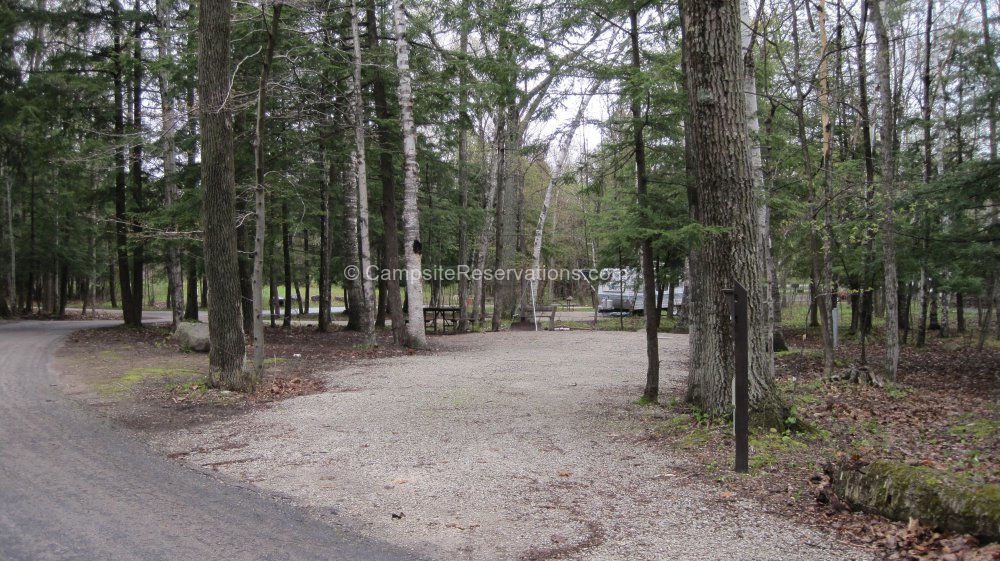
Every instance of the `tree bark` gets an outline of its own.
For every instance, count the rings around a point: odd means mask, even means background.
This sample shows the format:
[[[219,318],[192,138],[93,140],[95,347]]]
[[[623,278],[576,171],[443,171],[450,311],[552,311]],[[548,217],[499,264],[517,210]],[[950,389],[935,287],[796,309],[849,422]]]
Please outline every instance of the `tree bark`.
[[[137,20],[133,26],[132,125],[132,131],[136,138],[131,151],[132,197],[136,213],[145,212],[144,195],[144,178],[142,166],[144,148],[142,126],[142,86],[143,76],[141,22]],[[132,309],[130,325],[137,327],[142,325],[144,276],[145,266],[145,244],[141,235],[143,229],[136,217],[131,221],[131,230],[134,235],[131,268]],[[139,14],[141,10],[140,2],[136,0],[134,10]]]
[[[317,328],[319,332],[328,332],[331,324],[331,304],[330,258],[331,254],[330,231],[330,193],[332,166],[330,149],[326,144],[326,140],[322,140],[323,175],[320,181],[320,257],[319,286],[319,310]]]
[[[634,82],[630,97],[630,109],[632,120],[633,145],[635,166],[637,200],[642,218],[640,226],[647,230],[651,227],[646,222],[652,210],[648,197],[648,177],[644,133],[644,127],[641,100],[649,93],[638,88],[642,71],[639,38],[638,9],[633,1],[629,9],[629,34],[631,53],[631,74]],[[647,361],[646,380],[642,397],[643,402],[654,403],[658,402],[659,380],[659,354],[657,333],[659,326],[660,315],[655,296],[656,281],[651,237],[647,235],[640,240],[641,262],[644,296],[643,303]]]
[[[254,199],[255,221],[252,286],[252,311],[253,317],[252,334],[253,356],[253,373],[255,385],[261,379],[264,371],[265,347],[263,313],[263,278],[265,230],[265,146],[265,109],[267,89],[274,52],[277,44],[282,4],[276,2],[273,6],[271,26],[268,28],[262,5],[262,17],[268,36],[258,88],[254,145],[255,179]]]
[[[378,116],[377,137],[380,150],[379,166],[382,186],[382,201],[381,210],[384,232],[383,248],[384,268],[393,273],[386,280],[387,309],[391,320],[394,342],[398,345],[404,345],[406,340],[406,328],[399,279],[396,273],[399,268],[399,241],[396,205],[396,175],[393,161],[394,149],[393,136],[386,124],[392,117],[389,107],[385,76],[379,65],[374,72],[372,85],[376,112]],[[367,35],[369,48],[373,53],[379,47],[378,32],[375,6],[373,1],[368,4],[367,17]]]
[[[122,308],[124,323],[131,326],[137,325],[135,320],[128,248],[128,221],[127,216],[125,124],[124,75],[125,74],[123,37],[120,1],[114,0],[112,4],[112,24],[114,59],[114,102],[115,106],[114,127],[116,142],[114,153],[115,179],[115,247]],[[28,295],[28,311],[31,312],[33,280],[29,278]]]
[[[890,60],[891,54],[888,33],[880,5],[884,0],[871,0],[868,5],[875,30],[877,49],[876,70],[879,78],[881,119],[880,134],[882,158],[883,210],[882,221],[885,299],[886,303],[886,341],[885,378],[892,383],[896,378],[899,360],[898,284],[896,263],[894,210],[896,163],[894,146],[895,130],[895,107],[893,99]]]
[[[418,194],[420,187],[416,148],[416,130],[413,113],[413,99],[409,63],[409,46],[407,36],[408,20],[403,7],[403,0],[393,0],[393,5],[396,31],[397,67],[399,74],[398,94],[400,103],[405,167],[403,220],[404,226],[404,251],[407,273],[406,281],[408,301],[408,346],[415,348],[425,348],[427,344],[423,318],[423,287],[421,271],[421,251]]]
[[[783,409],[768,367],[771,360],[767,341],[764,268],[760,257],[762,250],[749,156],[744,92],[730,85],[743,83],[743,68],[739,46],[740,0],[724,0],[716,3],[688,2],[683,5],[684,52],[689,108],[689,129],[697,192],[697,217],[703,226],[723,228],[725,233],[708,235],[697,252],[698,258],[696,280],[701,286],[692,303],[692,323],[698,334],[692,346],[688,383],[688,399],[712,415],[722,415],[732,411],[730,389],[734,365],[733,356],[734,340],[729,321],[730,303],[722,291],[738,281],[747,288],[750,332],[750,402],[754,423],[765,426],[781,426],[784,420]]]
[[[368,194],[367,187],[367,168],[365,148],[364,113],[361,94],[362,85],[361,78],[361,70],[362,66],[359,28],[357,19],[359,14],[356,3],[352,0],[351,12],[353,48],[353,77],[352,108],[355,142],[353,157],[354,185],[357,191],[359,256],[361,297],[359,302],[362,322],[361,328],[369,347],[377,347],[377,340],[375,330],[375,298],[372,277],[369,273],[371,264],[370,252]]]
[[[158,74],[158,82],[161,102],[163,178],[165,205],[169,207],[176,203],[180,197],[180,191],[177,185],[176,172],[176,144],[175,140],[178,119],[174,110],[174,99],[170,89],[170,78],[167,66],[162,66]],[[167,240],[167,274],[169,281],[172,330],[176,332],[177,326],[183,321],[184,307],[183,278],[178,241]],[[156,6],[158,25],[158,54],[161,61],[167,61],[173,54],[170,45],[170,29],[172,22],[170,14],[171,3],[167,0],[157,0]],[[176,229],[176,223],[170,226]]]
[[[468,63],[465,59],[469,51],[469,25],[463,20],[459,34],[459,48],[462,59],[459,75],[459,95],[458,164],[458,177],[460,197],[459,238],[459,264],[464,267],[469,265],[468,209],[469,180],[468,165],[468,130],[472,119],[468,114],[468,85],[470,80]],[[465,275],[460,275],[458,282],[459,308],[459,323],[456,331],[464,332],[469,330],[469,310],[467,304],[469,289],[469,278]],[[470,4],[466,0],[463,4],[463,11],[467,12]]]
[[[230,101],[230,59],[231,3],[227,0],[203,0],[200,4],[198,70],[202,147],[202,183],[204,190],[203,222],[205,243],[205,271],[211,299],[209,310],[210,344],[209,385],[247,392],[254,390],[254,377],[244,372],[245,345],[241,314],[236,242],[235,187],[233,140]]]

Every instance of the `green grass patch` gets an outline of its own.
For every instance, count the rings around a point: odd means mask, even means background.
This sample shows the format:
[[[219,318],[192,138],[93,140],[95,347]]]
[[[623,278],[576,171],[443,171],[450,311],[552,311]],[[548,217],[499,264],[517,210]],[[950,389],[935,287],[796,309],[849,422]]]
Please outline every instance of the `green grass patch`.
[[[136,368],[128,371],[119,377],[95,384],[94,390],[100,395],[106,397],[111,397],[122,394],[132,389],[139,384],[151,379],[160,379],[164,381],[185,380],[189,381],[194,378],[200,378],[202,374],[194,370],[186,368]]]
[[[775,429],[771,429],[767,432],[752,434],[750,440],[750,466],[752,470],[757,470],[777,464],[783,456],[791,452],[808,448],[807,444],[800,441],[788,430],[780,433]]]
[[[996,437],[1000,429],[1000,422],[992,419],[966,419],[959,424],[952,426],[948,431],[953,435],[966,439],[977,441],[982,441]]]

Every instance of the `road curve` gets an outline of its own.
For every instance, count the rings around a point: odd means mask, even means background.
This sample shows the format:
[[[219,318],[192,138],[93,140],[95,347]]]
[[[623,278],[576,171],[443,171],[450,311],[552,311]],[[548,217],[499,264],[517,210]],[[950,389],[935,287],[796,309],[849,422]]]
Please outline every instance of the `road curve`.
[[[0,557],[3,561],[98,560],[291,560],[396,561],[418,559],[415,555],[315,520],[306,513],[258,491],[223,482],[156,455],[124,431],[95,418],[61,394],[47,365],[54,345],[68,333],[82,328],[116,324],[112,322],[26,322],[0,323]]]

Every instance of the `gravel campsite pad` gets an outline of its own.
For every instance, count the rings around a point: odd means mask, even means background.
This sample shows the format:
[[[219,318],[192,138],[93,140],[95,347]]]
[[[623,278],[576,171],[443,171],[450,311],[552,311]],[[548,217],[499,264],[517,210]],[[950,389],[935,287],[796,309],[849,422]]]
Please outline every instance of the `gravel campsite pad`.
[[[433,353],[330,364],[323,393],[292,398],[250,413],[180,430],[153,433],[153,443],[174,457],[286,495],[324,519],[444,559],[628,559],[809,560],[869,559],[873,556],[823,533],[769,513],[761,503],[715,490],[687,474],[697,468],[643,437],[639,422],[657,409],[631,403],[641,392],[645,358],[642,333],[570,332],[475,334],[432,338]],[[684,383],[687,337],[661,334],[662,385],[667,388]]]

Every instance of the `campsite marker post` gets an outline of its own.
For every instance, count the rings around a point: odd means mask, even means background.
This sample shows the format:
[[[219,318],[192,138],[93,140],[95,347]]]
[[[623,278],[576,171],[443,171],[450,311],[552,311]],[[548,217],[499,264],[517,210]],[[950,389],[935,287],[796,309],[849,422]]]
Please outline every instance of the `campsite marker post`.
[[[732,323],[734,331],[735,353],[735,374],[733,382],[734,422],[735,446],[735,472],[745,473],[749,471],[748,461],[749,453],[748,433],[749,427],[749,406],[748,383],[749,352],[748,345],[748,320],[747,291],[740,283],[736,282],[734,289],[728,289],[723,292],[732,297]]]

